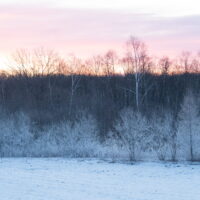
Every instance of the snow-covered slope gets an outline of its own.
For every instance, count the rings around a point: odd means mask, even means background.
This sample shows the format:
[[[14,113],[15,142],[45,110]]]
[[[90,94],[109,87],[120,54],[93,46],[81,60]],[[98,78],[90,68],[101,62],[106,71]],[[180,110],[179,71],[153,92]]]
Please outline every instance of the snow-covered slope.
[[[2,159],[0,162],[0,199],[3,200],[200,200],[200,165],[173,164],[149,163],[138,163],[134,165],[111,163],[96,160],[62,159],[48,159],[44,158],[36,159],[16,158],[12,159]]]

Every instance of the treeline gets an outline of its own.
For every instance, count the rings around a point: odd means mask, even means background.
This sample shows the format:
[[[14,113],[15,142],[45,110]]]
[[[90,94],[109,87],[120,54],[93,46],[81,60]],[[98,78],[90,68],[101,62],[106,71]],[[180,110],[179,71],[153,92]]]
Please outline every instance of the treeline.
[[[158,153],[160,159],[165,159],[166,149],[160,150],[173,138],[177,140],[181,120],[188,120],[181,126],[186,138],[190,136],[187,127],[190,123],[196,123],[195,127],[190,124],[191,131],[200,136],[200,120],[199,115],[200,107],[199,98],[200,78],[200,74],[162,75],[144,74],[140,87],[140,91],[139,96],[141,100],[139,103],[139,111],[136,105],[134,82],[134,75],[130,75],[122,76],[118,75],[108,76],[89,76],[83,75],[73,76],[73,79],[79,80],[76,89],[72,96],[72,76],[63,75],[53,75],[33,76],[29,77],[21,75],[9,76],[0,76],[1,92],[0,98],[1,112],[1,147],[3,147],[8,141],[7,148],[14,148],[12,153],[7,153],[5,149],[1,151],[2,155],[18,155],[15,145],[21,148],[18,142],[29,146],[23,147],[24,153],[19,155],[25,155],[46,156],[55,155],[60,156],[66,154],[57,152],[51,153],[46,149],[43,153],[39,151],[46,146],[42,142],[41,146],[32,148],[33,154],[28,154],[31,141],[38,141],[44,138],[50,142],[59,137],[58,143],[49,145],[50,150],[55,144],[62,142],[63,146],[67,147],[63,140],[70,136],[65,134],[77,134],[81,137],[93,138],[87,135],[95,133],[95,137],[99,144],[97,145],[105,144],[111,139],[118,143],[119,147],[127,147],[133,145],[128,143],[137,138],[131,138],[121,139],[127,134],[133,134],[140,133],[139,143],[144,145],[149,140],[149,136],[142,136],[139,129],[143,129],[146,125],[142,123],[151,123],[151,125],[145,133],[150,135],[157,134],[154,139],[152,137],[149,143],[143,150],[149,149],[150,147],[157,151],[162,151]],[[188,154],[185,158],[195,160],[200,158],[200,149],[197,140],[194,138],[199,151],[195,157]],[[177,159],[176,155],[170,156],[168,151],[168,159]],[[94,146],[93,151],[86,152],[84,155],[90,155],[97,148]],[[132,159],[141,159],[135,155],[130,154]],[[31,137],[27,145],[25,141],[27,137]],[[189,145],[190,141],[185,140],[185,146]],[[77,155],[81,156],[74,150],[73,156]],[[147,92],[144,88],[151,85]],[[84,147],[90,148],[90,142]],[[157,147],[152,146],[156,140]],[[78,138],[73,143],[80,142]],[[76,146],[78,151],[81,144]],[[118,141],[125,142],[119,145]],[[86,120],[88,115],[90,120]],[[49,136],[49,132],[54,135]],[[177,143],[175,148],[179,148]],[[79,125],[79,128],[73,128]],[[8,142],[10,138],[12,142]],[[87,127],[84,130],[83,126]]]
[[[72,121],[76,119],[82,111],[90,113],[96,118],[99,123],[99,127],[101,134],[106,134],[111,128],[116,119],[119,115],[119,111],[125,108],[130,107],[137,112],[136,100],[135,98],[134,75],[129,75],[123,76],[117,75],[109,76],[93,76],[79,75],[75,76],[59,75],[52,75],[34,76],[30,77],[19,75],[5,77],[0,75],[0,99],[1,111],[5,114],[13,114],[21,111],[27,114],[38,128],[49,124],[58,122],[61,120],[68,120]],[[192,90],[194,95],[198,95],[200,84],[200,74],[162,75],[144,74],[143,79],[140,86],[139,99],[141,99],[139,103],[139,111],[149,117],[156,112],[160,113],[166,110],[173,112],[174,116],[177,116],[181,106],[184,97],[187,91]],[[79,81],[72,95],[72,78]],[[148,92],[146,92],[146,87],[148,87]]]
[[[83,157],[102,157],[123,158],[133,160],[153,159],[168,160],[200,160],[200,82],[199,63],[197,58],[190,59],[189,54],[185,53],[179,62],[173,62],[167,57],[160,59],[158,69],[156,63],[146,53],[144,44],[135,38],[131,38],[128,42],[128,52],[126,57],[119,59],[111,50],[102,57],[96,57],[89,61],[82,61],[73,56],[68,59],[64,60],[52,51],[46,51],[42,49],[32,52],[20,50],[13,57],[15,62],[11,64],[13,70],[0,74],[0,106],[1,110],[0,121],[0,156],[60,156]],[[179,66],[179,72],[175,70],[175,66]],[[123,69],[120,73],[116,72]]]

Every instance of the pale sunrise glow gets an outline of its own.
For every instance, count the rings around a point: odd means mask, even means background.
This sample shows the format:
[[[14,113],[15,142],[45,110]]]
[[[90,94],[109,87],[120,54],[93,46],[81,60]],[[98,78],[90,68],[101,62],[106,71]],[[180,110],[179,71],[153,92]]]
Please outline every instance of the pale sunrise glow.
[[[193,52],[199,51],[200,45],[200,28],[199,24],[200,20],[200,12],[199,8],[200,4],[198,0],[170,0],[166,1],[152,0],[148,1],[144,0],[137,1],[127,0],[87,0],[83,1],[79,0],[68,1],[44,0],[27,1],[23,0],[2,0],[0,3],[0,50],[1,54],[0,63],[2,67],[4,59],[1,55],[7,56],[13,53],[16,49],[23,48],[31,49],[41,47],[52,49],[66,55],[73,53],[81,57],[85,57],[104,53],[109,49],[113,49],[119,51],[120,53],[124,52],[124,45],[128,37],[132,35],[139,37],[146,43],[150,52],[154,55],[160,56],[167,54],[171,56],[179,54],[181,51],[186,50]]]

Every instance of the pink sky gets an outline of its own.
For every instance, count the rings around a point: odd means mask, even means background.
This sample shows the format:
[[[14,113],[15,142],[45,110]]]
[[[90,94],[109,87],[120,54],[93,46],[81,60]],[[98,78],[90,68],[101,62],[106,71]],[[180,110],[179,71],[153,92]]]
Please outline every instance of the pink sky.
[[[108,49],[113,49],[121,52],[125,51],[125,43],[130,35],[136,36],[143,40],[147,45],[150,52],[157,55],[177,54],[184,50],[193,51],[195,52],[200,50],[200,13],[179,13],[179,15],[162,15],[159,13],[154,13],[150,10],[147,10],[139,12],[133,11],[127,8],[119,9],[103,8],[99,9],[95,7],[87,7],[72,5],[57,5],[52,0],[50,4],[41,3],[26,4],[17,4],[17,2],[4,3],[0,3],[0,63],[3,58],[17,49],[22,48],[33,49],[31,48],[43,47],[55,50],[65,55],[70,53],[74,53],[79,56],[90,56],[104,52]]]

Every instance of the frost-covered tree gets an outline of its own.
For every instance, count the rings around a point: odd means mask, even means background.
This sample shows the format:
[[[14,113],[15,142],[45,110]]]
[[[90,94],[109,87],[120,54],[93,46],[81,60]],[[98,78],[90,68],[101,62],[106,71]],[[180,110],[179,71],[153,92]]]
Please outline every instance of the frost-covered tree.
[[[7,119],[1,119],[0,122],[0,152],[1,156],[25,156],[29,155],[31,147],[31,144],[33,140],[33,135],[30,130],[30,121],[28,117],[23,113],[21,112]]]
[[[148,146],[152,146],[153,150],[155,150],[159,160],[165,160],[167,156],[168,157],[171,156],[171,160],[175,160],[176,154],[176,138],[172,129],[173,122],[172,115],[167,111],[165,111],[165,113],[159,116],[158,115],[154,116],[151,120],[151,136],[152,140],[149,142],[152,143]]]
[[[143,145],[145,144],[145,140],[148,136],[149,132],[149,125],[145,117],[142,116],[139,112],[135,112],[130,108],[131,109],[126,109],[122,111],[120,115],[121,121],[119,121],[115,127],[120,136],[121,139],[123,143],[127,149],[129,153],[129,157],[130,161],[134,161],[137,160],[137,153],[141,150],[143,149]]]
[[[78,154],[75,156],[82,157],[90,157],[95,155],[97,153],[95,153],[98,148],[97,135],[97,129],[96,120],[90,115],[85,115],[85,114],[73,125],[75,126],[71,127],[71,131],[67,134],[68,139],[67,143],[72,150]]]
[[[84,114],[76,121],[73,124],[69,121],[64,121],[58,124],[55,124],[47,129],[35,142],[35,152],[36,156],[58,156],[81,157],[90,157],[98,155],[98,148],[100,144],[98,143],[97,132],[96,121],[89,115]]]
[[[185,156],[187,160],[193,161],[200,158],[200,150],[199,146],[200,136],[200,126],[199,105],[198,100],[191,91],[188,91],[183,101],[179,115],[179,122],[178,131],[180,151],[181,156]]]

